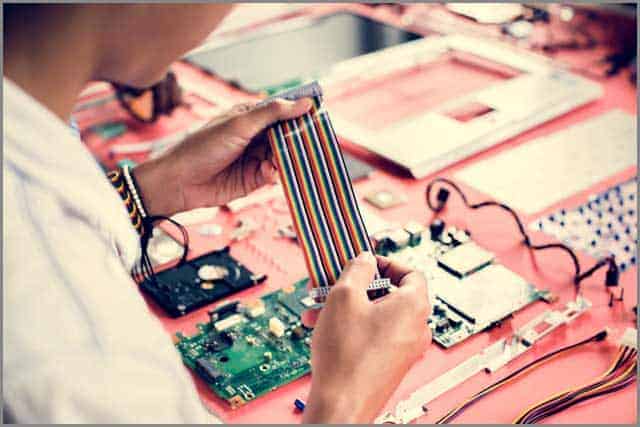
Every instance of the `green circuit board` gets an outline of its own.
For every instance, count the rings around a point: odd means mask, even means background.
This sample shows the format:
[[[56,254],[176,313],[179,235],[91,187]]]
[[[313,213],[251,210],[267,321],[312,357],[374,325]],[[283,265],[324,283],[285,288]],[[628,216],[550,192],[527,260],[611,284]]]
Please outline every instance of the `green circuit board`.
[[[210,312],[210,322],[198,325],[199,333],[188,337],[178,333],[176,346],[182,356],[184,363],[206,382],[214,393],[235,408],[301,377],[310,372],[310,356],[311,330],[306,329],[300,322],[301,314],[312,302],[308,297],[305,279],[291,286],[266,295],[259,300],[242,303],[237,302],[218,307]]]

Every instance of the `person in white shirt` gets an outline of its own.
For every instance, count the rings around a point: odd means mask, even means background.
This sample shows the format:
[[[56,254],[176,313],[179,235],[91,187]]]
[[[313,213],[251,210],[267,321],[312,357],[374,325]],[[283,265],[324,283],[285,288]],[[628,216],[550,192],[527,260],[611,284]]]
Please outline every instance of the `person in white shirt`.
[[[220,421],[206,410],[169,337],[147,308],[129,272],[139,253],[139,240],[120,198],[84,145],[73,136],[67,124],[76,98],[88,81],[103,80],[144,88],[162,79],[171,63],[204,39],[229,11],[230,5],[91,4],[39,5],[4,4],[3,140],[4,150],[3,401],[4,420],[23,423],[94,422],[200,423]],[[372,422],[412,364],[422,355],[430,340],[425,320],[429,309],[425,277],[379,257],[377,263],[382,272],[400,287],[375,305],[366,298],[365,290],[374,273],[376,258],[366,252],[346,267],[321,313],[307,313],[307,321],[315,325],[312,353],[312,384],[303,422]],[[271,123],[303,114],[311,106],[307,99],[295,103],[280,101],[261,107],[239,108],[194,135],[161,158],[143,164],[133,170],[146,206],[152,215],[168,215],[198,207],[221,205],[275,179],[267,148],[253,138]]]

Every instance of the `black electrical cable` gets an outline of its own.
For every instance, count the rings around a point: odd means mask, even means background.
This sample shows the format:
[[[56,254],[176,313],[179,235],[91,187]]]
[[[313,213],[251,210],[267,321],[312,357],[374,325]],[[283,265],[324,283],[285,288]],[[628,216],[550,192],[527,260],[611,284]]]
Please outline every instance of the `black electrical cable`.
[[[141,256],[138,265],[134,266],[131,274],[135,277],[139,277],[143,280],[148,280],[156,285],[156,279],[151,260],[148,254],[148,245],[153,236],[153,230],[156,222],[166,220],[178,228],[182,235],[183,239],[183,252],[178,264],[178,266],[185,264],[189,249],[189,234],[185,227],[181,224],[169,217],[163,216],[150,216],[143,219],[144,227],[144,232],[140,239],[141,251]]]
[[[449,179],[441,177],[437,177],[428,183],[425,192],[426,202],[429,208],[436,213],[440,213],[444,208],[449,196],[449,191],[442,187],[438,190],[435,204],[432,199],[432,192],[435,184],[439,183],[444,184],[452,188],[460,197],[466,207],[473,210],[491,206],[497,207],[502,209],[509,213],[513,218],[523,238],[523,243],[532,250],[536,251],[552,249],[558,249],[567,253],[570,257],[573,263],[575,272],[573,279],[574,285],[578,286],[581,282],[603,266],[608,265],[613,283],[607,283],[608,287],[617,285],[617,278],[618,272],[613,254],[598,261],[594,266],[583,272],[576,254],[570,247],[561,243],[537,244],[533,244],[521,220],[516,212],[511,208],[505,204],[491,200],[472,204],[458,185]]]

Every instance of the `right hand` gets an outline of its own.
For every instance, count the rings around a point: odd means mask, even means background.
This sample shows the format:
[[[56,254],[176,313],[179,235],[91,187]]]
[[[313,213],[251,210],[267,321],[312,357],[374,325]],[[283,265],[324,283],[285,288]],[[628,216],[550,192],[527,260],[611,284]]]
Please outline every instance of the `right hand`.
[[[312,385],[303,419],[303,423],[371,423],[380,412],[411,366],[421,357],[432,339],[426,320],[430,312],[426,280],[422,274],[393,263],[383,257],[378,257],[377,264],[382,275],[391,279],[392,283],[398,286],[391,294],[375,302],[369,300],[366,293],[367,286],[373,281],[376,267],[376,257],[365,251],[347,265],[339,279],[333,287],[324,307],[319,313],[305,313],[306,323],[315,323],[312,345]]]

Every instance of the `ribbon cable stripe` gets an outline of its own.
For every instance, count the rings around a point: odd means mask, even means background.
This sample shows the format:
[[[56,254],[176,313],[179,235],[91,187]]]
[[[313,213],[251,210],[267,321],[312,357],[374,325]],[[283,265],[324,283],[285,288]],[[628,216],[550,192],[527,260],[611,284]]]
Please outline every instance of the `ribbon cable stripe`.
[[[280,126],[270,127],[268,132],[268,136],[270,140],[274,157],[278,165],[279,173],[289,207],[292,214],[294,224],[300,241],[303,248],[303,252],[308,269],[313,283],[317,286],[325,286],[329,284],[324,270],[319,264],[320,255],[315,241],[312,234],[307,215],[303,206],[299,188],[292,172],[293,168],[289,155],[282,130]]]
[[[320,145],[325,152],[329,163],[329,168],[333,176],[341,207],[344,215],[348,222],[348,228],[352,236],[352,240],[357,253],[365,251],[371,251],[371,246],[357,203],[347,172],[341,152],[333,128],[326,112],[323,111],[313,116],[318,125],[320,138]],[[319,110],[320,106],[320,100],[316,98],[314,110]]]
[[[292,215],[295,228],[301,244],[313,286],[325,297],[328,293],[328,287],[334,284],[347,262],[363,251],[371,251],[371,245],[333,128],[327,112],[322,108],[322,94],[319,85],[313,83],[275,96],[275,98],[296,99],[303,97],[312,97],[313,104],[309,112],[299,118],[279,122],[269,128],[267,133]],[[374,282],[369,289],[383,289],[386,285]]]
[[[331,231],[337,246],[340,259],[341,266],[343,266],[351,259],[355,256],[355,251],[351,243],[348,231],[342,216],[335,193],[324,154],[317,141],[319,140],[312,120],[308,114],[299,119],[311,132],[311,139],[306,132],[303,136],[305,147],[313,163],[313,171],[316,178],[316,182],[322,183],[318,186],[322,199],[323,205],[328,208],[329,212],[327,212]]]
[[[300,184],[301,182],[303,200],[310,218],[310,222],[317,242],[321,242],[319,246],[321,256],[330,283],[334,283],[339,276],[341,269],[337,256],[336,249],[333,243],[325,218],[325,213],[321,205],[317,190],[317,186],[314,180],[306,153],[302,145],[302,139],[300,135],[301,130],[298,126],[295,120],[288,120],[281,125],[287,136],[287,145],[294,161],[294,170]]]

